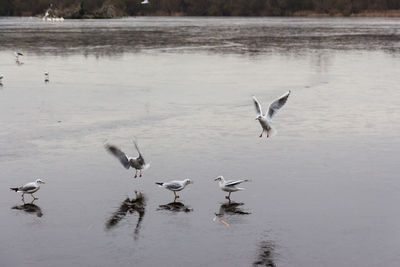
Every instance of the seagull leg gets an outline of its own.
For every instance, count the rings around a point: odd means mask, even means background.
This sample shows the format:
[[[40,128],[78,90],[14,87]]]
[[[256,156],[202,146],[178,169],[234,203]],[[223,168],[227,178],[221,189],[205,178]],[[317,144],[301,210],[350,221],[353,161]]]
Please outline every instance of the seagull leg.
[[[269,130],[267,130],[267,139],[269,136]]]
[[[224,197],[229,200],[230,200],[230,198],[231,192],[229,192],[228,196]]]
[[[175,197],[175,199],[179,198],[179,196],[175,194],[177,193],[174,191],[173,190]]]
[[[40,198],[36,198],[33,194],[32,192],[31,196],[32,196],[34,200],[38,200]]]
[[[137,178],[137,169],[134,176],[134,178]]]
[[[261,138],[263,134],[264,130],[264,128],[259,136]]]
[[[140,170],[140,174],[139,177],[142,177],[142,170]]]
[[[22,195],[22,199],[24,202],[24,192]]]

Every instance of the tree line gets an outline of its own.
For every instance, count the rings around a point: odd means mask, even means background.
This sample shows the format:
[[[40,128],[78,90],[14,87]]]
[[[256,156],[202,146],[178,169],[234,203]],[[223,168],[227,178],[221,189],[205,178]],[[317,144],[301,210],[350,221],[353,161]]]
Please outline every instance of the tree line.
[[[39,16],[44,14],[47,9],[51,6],[55,14],[68,18],[101,18],[125,16],[152,15],[170,15],[174,16],[178,15],[199,16],[286,16],[314,14],[339,15],[347,16],[364,12],[383,12],[389,10],[395,10],[400,11],[400,0],[149,0],[150,3],[145,5],[141,4],[141,0],[28,0],[0,0],[0,16]]]

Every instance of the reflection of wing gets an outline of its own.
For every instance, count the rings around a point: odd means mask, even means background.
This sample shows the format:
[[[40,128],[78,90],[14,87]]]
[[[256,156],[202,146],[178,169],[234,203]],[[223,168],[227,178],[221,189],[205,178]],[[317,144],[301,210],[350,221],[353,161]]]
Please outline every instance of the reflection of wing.
[[[129,161],[125,153],[123,152],[118,148],[112,145],[108,145],[108,144],[104,146],[109,152],[118,158],[123,166],[127,169],[129,169],[130,166]]]
[[[291,92],[290,89],[289,91],[279,98],[270,104],[268,114],[267,116],[270,121],[272,118],[286,102]]]
[[[164,186],[168,189],[173,190],[177,190],[181,188],[182,186],[183,185],[177,182],[170,182],[168,183],[164,183],[163,186]]]
[[[247,182],[249,180],[235,180],[237,181],[229,180],[231,181],[227,181],[225,185],[226,186],[232,186],[237,185],[243,182]]]
[[[256,98],[257,97],[253,96],[253,100],[255,105],[256,111],[259,115],[263,115],[262,110],[262,108],[259,102]]]

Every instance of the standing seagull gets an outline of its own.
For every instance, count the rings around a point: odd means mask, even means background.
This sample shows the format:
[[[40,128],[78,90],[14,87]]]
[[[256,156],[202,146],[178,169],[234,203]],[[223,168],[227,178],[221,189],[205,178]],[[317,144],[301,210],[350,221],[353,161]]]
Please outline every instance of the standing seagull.
[[[219,185],[220,189],[226,192],[229,192],[229,195],[225,197],[226,199],[230,200],[230,196],[232,192],[241,191],[239,190],[244,190],[244,188],[240,188],[235,186],[238,185],[243,182],[247,182],[250,180],[231,180],[225,181],[224,177],[222,176],[218,176],[218,177],[213,180],[215,181],[219,181]]]
[[[273,117],[280,109],[286,102],[291,92],[290,89],[289,91],[279,98],[274,101],[269,105],[269,109],[267,114],[263,114],[261,105],[254,95],[253,99],[258,115],[255,120],[258,120],[262,127],[262,131],[260,135],[258,136],[261,138],[265,130],[267,133],[267,139],[270,135],[270,131],[271,132],[271,136],[276,134],[276,130],[272,125],[272,119]]]
[[[19,61],[19,56],[23,56],[23,53],[16,51],[15,50],[15,54],[14,52],[16,59],[16,61]]]
[[[31,195],[35,201],[36,200],[39,198],[37,198],[32,194],[34,193],[40,189],[39,183],[40,184],[45,184],[45,182],[40,179],[38,179],[34,182],[31,182],[19,187],[11,188],[9,189],[16,191],[14,192],[22,193],[22,200],[24,200],[24,194],[31,194]]]
[[[136,174],[135,172],[134,178],[137,178],[137,174],[138,170],[140,171],[140,175],[138,176],[142,177],[142,170],[143,170],[147,169],[150,165],[151,164],[146,164],[144,159],[141,153],[135,140],[133,140],[133,142],[138,153],[138,157],[132,157],[128,156],[118,148],[115,146],[106,144],[105,147],[108,151],[118,158],[123,166],[127,169],[131,167],[136,169]]]
[[[188,184],[193,184],[193,180],[192,182],[190,179],[186,179],[182,181],[179,181],[177,180],[164,183],[160,182],[156,182],[156,184],[169,190],[173,191],[174,195],[175,195],[175,199],[180,197],[177,194],[176,196],[176,191],[180,191],[184,189]]]

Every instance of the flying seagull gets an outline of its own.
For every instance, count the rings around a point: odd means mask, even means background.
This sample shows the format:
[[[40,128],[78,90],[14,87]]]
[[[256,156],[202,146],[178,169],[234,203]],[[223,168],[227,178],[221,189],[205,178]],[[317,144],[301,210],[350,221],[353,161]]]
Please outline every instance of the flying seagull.
[[[190,179],[186,179],[182,181],[176,180],[172,181],[163,183],[161,182],[156,182],[156,184],[169,190],[173,191],[175,198],[180,198],[178,197],[180,196],[176,195],[176,191],[180,191],[184,189],[188,184],[193,184],[193,180],[192,182]]]
[[[244,188],[240,188],[236,186],[244,182],[248,182],[250,180],[231,180],[225,181],[224,177],[222,176],[218,176],[218,177],[213,180],[215,181],[219,181],[219,186],[222,191],[229,192],[228,196],[224,197],[229,200],[230,200],[230,196],[232,192],[241,191],[239,190],[244,190]]]
[[[140,172],[139,176],[142,177],[142,170],[148,169],[147,168],[151,165],[146,163],[141,153],[135,140],[133,140],[133,142],[138,153],[138,157],[132,157],[128,156],[117,147],[113,145],[106,144],[105,147],[110,153],[117,157],[123,166],[127,169],[131,167],[136,169],[135,173],[134,178],[137,178],[137,172],[140,171]]]
[[[255,96],[253,96],[253,100],[255,105],[256,111],[259,114],[256,118],[259,122],[261,124],[262,130],[261,134],[258,136],[261,138],[265,130],[267,133],[267,139],[271,134],[271,136],[276,134],[277,132],[273,126],[272,125],[272,119],[275,114],[280,110],[286,102],[291,92],[290,89],[289,91],[274,101],[269,105],[268,113],[264,114],[263,113],[261,105]]]
[[[36,200],[39,198],[37,198],[32,194],[34,193],[40,189],[39,183],[40,184],[45,184],[45,182],[40,179],[38,179],[34,182],[31,182],[19,187],[11,188],[10,189],[16,192],[21,193],[22,193],[22,200],[24,200],[24,194],[31,194],[31,195],[35,201]]]

